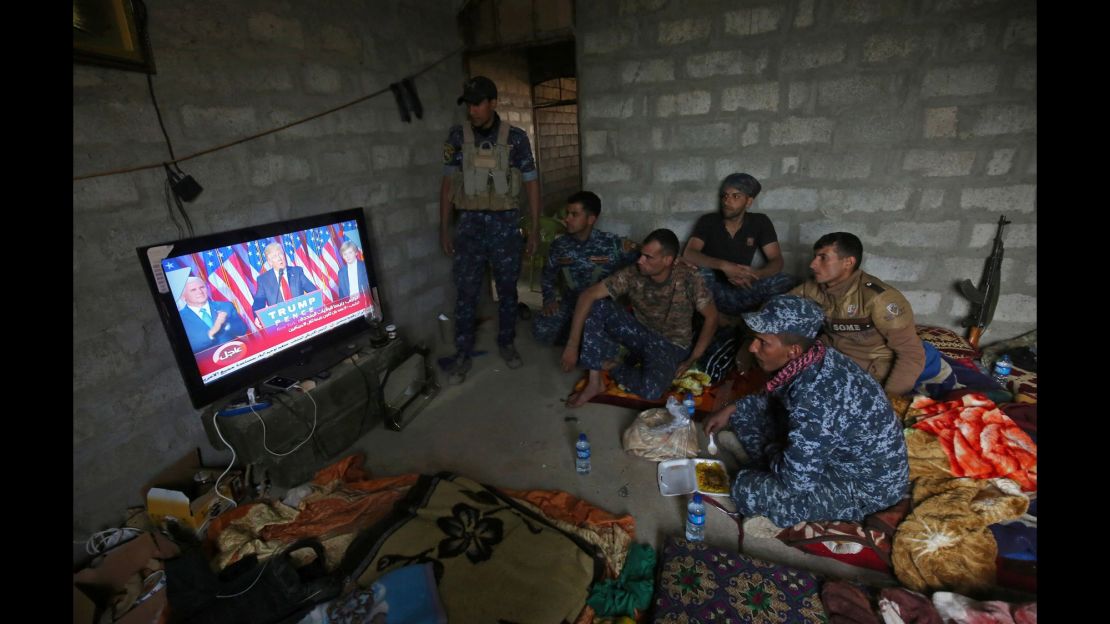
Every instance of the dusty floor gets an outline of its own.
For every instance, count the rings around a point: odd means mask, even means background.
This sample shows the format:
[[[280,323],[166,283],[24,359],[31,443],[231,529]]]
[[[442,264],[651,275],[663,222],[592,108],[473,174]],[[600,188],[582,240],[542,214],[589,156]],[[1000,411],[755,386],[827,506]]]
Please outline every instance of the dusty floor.
[[[539,346],[531,337],[529,322],[518,322],[516,344],[525,366],[510,371],[496,352],[495,320],[487,320],[479,325],[476,348],[488,353],[477,358],[464,384],[452,386],[440,375],[442,388],[438,396],[399,433],[377,426],[350,449],[366,452],[368,468],[376,475],[422,472],[451,471],[494,486],[564,490],[616,514],[631,514],[636,522],[637,540],[659,548],[665,536],[683,533],[687,496],[663,497],[657,488],[657,463],[627,455],[621,448],[621,434],[639,413],[634,410],[590,403],[578,409],[565,408],[563,401],[582,372],[564,373],[559,369],[559,348]],[[830,559],[807,555],[776,540],[748,536],[743,546],[746,553],[775,561],[788,563],[833,577],[862,580],[871,584],[893,584],[891,576],[855,568]],[[736,523],[711,507],[707,512],[706,543],[735,550],[737,543]],[[579,432],[586,432],[592,444],[592,472],[582,477],[574,469],[574,443]],[[537,311],[540,293],[531,292],[525,278],[519,288],[521,300]],[[479,318],[490,318],[494,313],[493,304],[484,292]],[[436,345],[437,356],[454,351],[450,346]],[[699,431],[704,457],[706,439]],[[403,332],[405,323],[395,320]]]

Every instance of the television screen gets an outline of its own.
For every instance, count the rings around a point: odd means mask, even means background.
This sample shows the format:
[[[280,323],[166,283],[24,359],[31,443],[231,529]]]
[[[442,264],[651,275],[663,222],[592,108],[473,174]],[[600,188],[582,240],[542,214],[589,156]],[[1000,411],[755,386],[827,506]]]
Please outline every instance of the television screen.
[[[143,247],[137,249],[194,407],[199,407],[246,387],[311,356],[313,352],[368,328],[367,321],[380,321],[383,313],[367,242],[367,232],[362,209],[353,209]],[[321,362],[321,369],[335,362]]]

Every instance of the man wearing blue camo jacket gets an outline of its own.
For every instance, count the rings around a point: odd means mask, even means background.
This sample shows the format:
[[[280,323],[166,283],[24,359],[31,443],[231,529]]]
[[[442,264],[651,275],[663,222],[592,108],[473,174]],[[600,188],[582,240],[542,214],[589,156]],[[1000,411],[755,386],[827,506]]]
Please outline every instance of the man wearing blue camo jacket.
[[[760,392],[745,397],[713,414],[703,426],[707,434],[719,431],[728,422],[749,457],[734,481],[731,493],[739,513],[766,516],[778,527],[788,527],[803,521],[861,521],[865,516],[898,503],[908,488],[908,458],[902,428],[880,384],[845,355],[814,340],[824,321],[824,313],[814,301],[794,296],[778,294],[759,311],[742,315],[756,337],[749,350],[770,379]]]
[[[458,105],[466,101],[468,123],[453,126],[444,145],[444,170],[440,193],[440,243],[445,254],[453,259],[453,276],[457,294],[455,310],[455,344],[457,353],[447,374],[450,383],[461,383],[472,365],[471,356],[475,341],[476,311],[486,265],[491,265],[499,301],[497,342],[500,354],[510,369],[520,368],[522,361],[514,345],[518,303],[516,287],[520,272],[522,246],[518,195],[523,187],[529,204],[531,229],[527,241],[527,254],[535,254],[539,238],[539,190],[538,173],[526,132],[502,120],[497,113],[497,88],[489,78],[478,76],[465,82],[463,94],[457,99]],[[452,207],[460,212],[453,239],[450,232]]]
[[[596,229],[595,225],[601,211],[601,199],[591,191],[580,191],[568,197],[565,221],[566,233],[553,241],[544,264],[541,280],[543,307],[540,313],[533,318],[533,337],[542,344],[565,344],[578,297],[585,289],[626,265],[634,263],[639,257],[638,245],[615,234]]]

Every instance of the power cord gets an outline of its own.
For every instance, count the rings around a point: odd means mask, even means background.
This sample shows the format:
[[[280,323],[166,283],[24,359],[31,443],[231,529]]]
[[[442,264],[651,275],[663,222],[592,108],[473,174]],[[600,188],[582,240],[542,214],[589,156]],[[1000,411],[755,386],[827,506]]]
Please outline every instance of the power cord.
[[[303,394],[309,398],[313,405],[313,423],[310,431],[308,435],[291,449],[285,452],[276,452],[269,448],[266,442],[266,425],[264,420],[260,414],[254,410],[254,403],[252,400],[249,404],[250,411],[258,418],[263,428],[263,446],[266,451],[272,455],[279,457],[283,457],[291,454],[297,450],[306,443],[313,437],[317,423],[317,405],[310,392],[304,390],[300,384],[294,384],[292,387],[300,390]]]
[[[112,549],[116,546],[129,540],[144,532],[143,530],[131,527],[124,527],[120,528],[111,528],[96,532],[85,542],[87,554],[95,556]]]
[[[225,446],[231,450],[232,456],[228,466],[222,474],[216,479],[214,487],[216,493],[218,497],[228,501],[231,505],[231,509],[237,507],[237,503],[232,499],[222,494],[220,490],[220,482],[222,478],[228,474],[234,465],[237,457],[234,447],[227,442],[218,426],[218,410],[213,415],[213,426],[218,436]],[[253,395],[251,402],[253,404]],[[253,388],[250,390],[253,392]]]

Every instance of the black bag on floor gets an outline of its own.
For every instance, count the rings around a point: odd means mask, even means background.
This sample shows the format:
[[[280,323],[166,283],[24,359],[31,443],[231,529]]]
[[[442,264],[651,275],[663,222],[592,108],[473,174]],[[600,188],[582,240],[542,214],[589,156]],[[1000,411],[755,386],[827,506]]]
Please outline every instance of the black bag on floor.
[[[250,555],[229,566],[218,575],[214,573],[199,548],[190,549],[177,558],[166,561],[167,596],[174,621],[189,624],[281,624],[297,622],[317,604],[332,599],[341,592],[341,579],[326,573],[323,546],[316,538],[306,538],[293,544],[259,564],[257,555]],[[295,569],[290,554],[302,548],[313,548],[317,559],[305,566]]]

